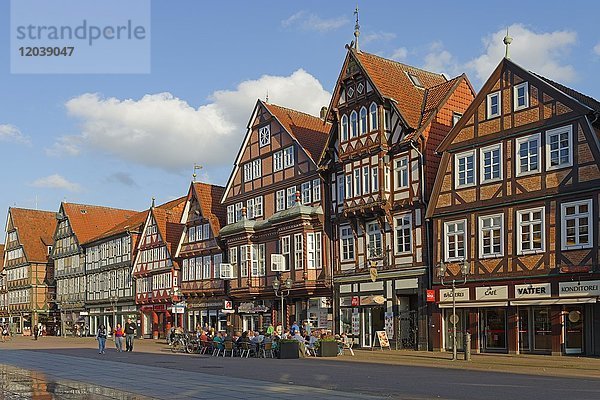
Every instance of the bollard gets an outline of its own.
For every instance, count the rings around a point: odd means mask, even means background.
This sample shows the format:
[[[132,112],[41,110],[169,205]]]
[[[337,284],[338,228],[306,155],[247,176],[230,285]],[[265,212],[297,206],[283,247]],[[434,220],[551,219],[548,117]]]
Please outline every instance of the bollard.
[[[464,352],[464,360],[467,361],[471,361],[471,335],[470,333],[466,333],[465,335]]]

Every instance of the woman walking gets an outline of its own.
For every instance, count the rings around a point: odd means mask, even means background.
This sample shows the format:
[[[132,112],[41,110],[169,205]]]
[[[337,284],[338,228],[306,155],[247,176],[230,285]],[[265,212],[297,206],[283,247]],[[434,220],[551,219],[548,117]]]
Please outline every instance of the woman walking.
[[[116,348],[118,352],[122,352],[123,342],[123,338],[125,334],[123,329],[121,326],[121,324],[117,324],[117,325],[114,331],[115,342]]]
[[[98,340],[99,354],[104,354],[105,352],[105,345],[107,336],[107,332],[106,328],[103,324],[99,326],[96,337],[96,340]]]

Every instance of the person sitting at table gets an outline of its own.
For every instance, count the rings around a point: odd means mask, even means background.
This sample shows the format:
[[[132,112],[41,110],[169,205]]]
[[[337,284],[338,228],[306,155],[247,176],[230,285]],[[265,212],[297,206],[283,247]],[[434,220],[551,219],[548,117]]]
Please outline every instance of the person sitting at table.
[[[244,342],[249,343],[250,341],[248,337],[248,331],[244,331],[241,335],[236,342],[236,345],[239,346]]]
[[[209,341],[209,338],[206,331],[202,330],[201,330],[199,338],[200,341],[204,342]]]
[[[282,339],[291,339],[290,329],[286,329],[281,336]]]
[[[221,332],[218,332],[214,338],[213,339],[213,344],[217,346],[218,349],[224,349],[224,344],[223,346],[224,341]]]

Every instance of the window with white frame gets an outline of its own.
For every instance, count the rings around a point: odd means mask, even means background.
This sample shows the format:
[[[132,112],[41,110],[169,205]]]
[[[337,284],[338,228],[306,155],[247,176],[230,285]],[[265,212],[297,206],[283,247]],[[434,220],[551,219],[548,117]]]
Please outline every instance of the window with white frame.
[[[518,159],[517,166],[517,175],[521,175],[539,172],[540,170],[540,161],[539,157],[540,147],[540,135],[538,134],[528,136],[516,139]]]
[[[294,237],[294,267],[296,271],[298,270],[302,270],[304,265],[303,260],[303,234],[295,234]]]
[[[372,167],[371,170],[371,191],[373,192],[377,192],[379,188],[379,182],[378,167]]]
[[[263,127],[259,128],[259,143],[260,147],[264,147],[270,143],[270,126],[268,125]]]
[[[265,244],[253,244],[252,247],[251,277],[264,276],[265,272]]]
[[[319,179],[314,179],[312,182],[312,190],[313,202],[316,202],[321,201],[321,183]]]
[[[350,138],[354,138],[358,136],[358,122],[357,113],[356,111],[352,111],[350,115]]]
[[[252,181],[253,177],[252,165],[251,163],[247,163],[243,165],[244,175],[244,180],[245,182],[249,182]]]
[[[378,221],[374,221],[366,224],[367,241],[368,255],[369,258],[378,258],[383,256],[382,248],[382,236]]]
[[[193,227],[189,227],[188,232],[188,242],[192,242],[196,241],[196,237],[195,233],[196,231],[196,227],[192,226]]]
[[[370,118],[370,131],[374,131],[378,129],[377,105],[376,103],[371,103],[369,110]]]
[[[363,166],[362,168],[363,174],[362,172],[363,179],[362,183],[363,191],[364,196],[370,192],[370,167],[368,166]]]
[[[281,211],[285,209],[285,190],[278,190],[276,193],[276,212]]]
[[[444,225],[445,239],[444,245],[445,255],[445,261],[456,261],[464,259],[466,254],[466,220],[461,220],[459,221],[446,222]]]
[[[290,235],[281,237],[280,242],[280,250],[286,261],[286,265],[289,270],[290,266],[290,254],[291,250],[290,239]]]
[[[322,267],[322,251],[321,236],[321,232],[316,232],[312,233],[307,233],[307,269],[316,269]]]
[[[344,201],[345,197],[345,188],[344,175],[338,175],[337,178],[337,200],[338,204],[340,204]]]
[[[573,144],[572,146],[572,125],[566,126],[546,131],[546,148],[547,168],[548,170],[568,167],[572,166]]]
[[[360,110],[360,119],[359,130],[360,134],[364,134],[366,133],[368,128],[367,125],[367,111],[366,107],[363,106]]]
[[[310,182],[306,182],[301,184],[301,198],[302,204],[307,205],[311,203],[311,184]]]
[[[262,159],[257,159],[253,161],[252,160],[253,179],[257,179],[261,177],[262,171],[262,167],[261,169],[262,163]]]
[[[203,279],[210,279],[211,277],[211,256],[204,256],[203,259],[202,263]]]
[[[390,189],[390,178],[391,174],[390,171],[390,167],[387,165],[385,165],[384,168],[384,189],[387,193]]]
[[[412,218],[410,214],[394,217],[395,230],[396,246],[396,254],[408,253],[412,251]]]
[[[233,265],[235,265],[237,264],[237,260],[238,248],[236,247],[231,247],[229,250],[229,263]]]
[[[261,196],[259,196],[254,198],[254,217],[262,217],[263,215],[263,197]]]
[[[222,258],[223,258],[221,253],[220,253],[213,255],[213,278],[217,279],[220,278],[220,265],[222,262]]]
[[[500,92],[495,92],[487,95],[487,119],[492,118],[500,116],[501,110],[501,99]]]
[[[207,240],[210,239],[210,225],[211,224],[207,223],[203,225],[203,240]]]
[[[529,101],[528,84],[529,83],[525,82],[514,86],[513,90],[514,102],[514,111],[529,107]]]
[[[247,277],[249,270],[249,265],[252,261],[252,245],[241,245],[240,248],[240,277]]]
[[[347,261],[354,260],[354,237],[353,232],[350,226],[340,226],[340,252],[342,261]]]
[[[350,198],[353,197],[352,184],[352,174],[349,174],[345,175],[345,189],[346,197]]]
[[[357,197],[361,195],[361,172],[360,168],[358,168],[353,171],[354,175],[354,197]]]
[[[517,222],[518,226],[517,239],[518,250],[519,254],[524,254],[529,252],[544,251],[544,207],[517,211]]]
[[[296,186],[292,186],[292,187],[287,188],[287,208],[291,207],[295,204],[296,200]]]
[[[348,119],[347,115],[344,114],[341,119],[341,140],[343,141],[347,141],[348,139]]]
[[[389,131],[391,128],[391,114],[390,110],[386,109],[384,109],[384,130]]]
[[[290,146],[284,149],[284,167],[286,168],[290,167],[294,165],[294,147]]]
[[[254,212],[254,200],[253,198],[247,200],[246,205],[247,218],[249,219],[253,219],[255,217]]]
[[[473,185],[475,184],[475,151],[470,151],[462,153],[455,155],[456,187],[461,187]]]
[[[503,256],[503,214],[497,214],[495,215],[483,216],[479,217],[479,245],[480,257],[485,258]]]
[[[282,149],[281,150],[274,153],[273,154],[273,168],[274,172],[279,171],[283,169],[283,158],[284,158]]]
[[[241,202],[239,202],[235,204],[235,220],[236,222],[242,219],[242,215],[243,203]]]
[[[409,184],[409,166],[408,157],[403,157],[395,161],[395,189],[407,188]]]
[[[578,201],[561,204],[561,247],[563,250],[576,249],[591,248],[593,244],[592,237],[593,239],[592,199]]]
[[[481,183],[484,183],[502,179],[502,174],[501,170],[502,162],[502,158],[501,143],[496,145],[487,147],[480,149],[481,177]]]

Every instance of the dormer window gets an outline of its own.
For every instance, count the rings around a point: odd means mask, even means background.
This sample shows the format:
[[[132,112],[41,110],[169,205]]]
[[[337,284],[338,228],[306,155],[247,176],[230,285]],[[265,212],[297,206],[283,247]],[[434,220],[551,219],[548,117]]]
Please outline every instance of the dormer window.
[[[488,119],[500,116],[501,104],[500,92],[495,92],[487,95],[487,117]]]
[[[423,84],[421,82],[418,77],[414,74],[409,72],[408,74],[407,74],[414,86],[415,86],[419,88],[424,88]]]
[[[268,124],[267,126],[261,127],[259,130],[259,141],[260,147],[264,147],[270,143],[270,127]]]
[[[526,108],[529,106],[528,84],[529,83],[525,82],[518,85],[514,86],[514,111]]]

